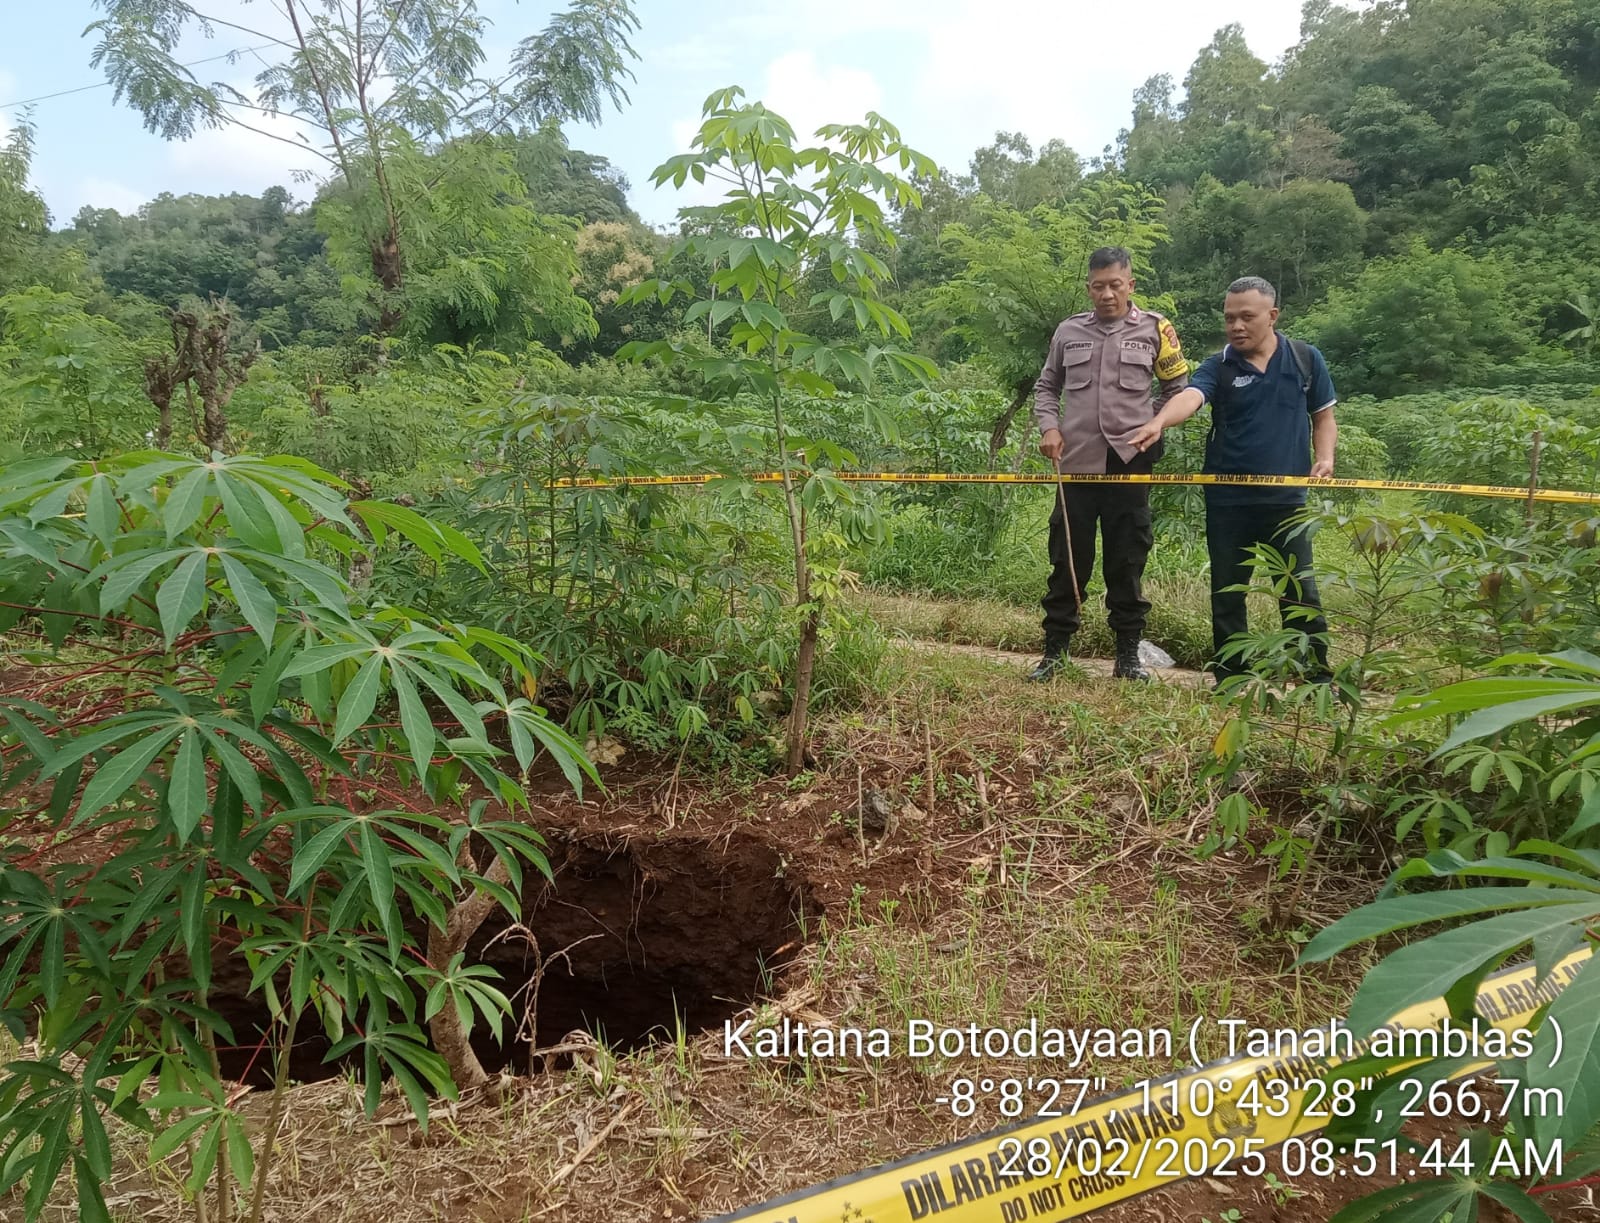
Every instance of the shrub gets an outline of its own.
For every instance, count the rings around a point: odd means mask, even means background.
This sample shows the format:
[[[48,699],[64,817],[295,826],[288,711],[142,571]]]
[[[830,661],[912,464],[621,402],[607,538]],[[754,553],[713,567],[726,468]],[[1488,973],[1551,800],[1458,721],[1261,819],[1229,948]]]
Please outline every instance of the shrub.
[[[76,677],[98,692],[68,701],[44,685],[37,700],[0,698],[0,1017],[19,1040],[31,1029],[38,1052],[0,1070],[0,1192],[25,1184],[27,1217],[36,1219],[60,1174],[72,1165],[81,1218],[108,1219],[101,1189],[112,1177],[108,1118],[149,1136],[154,1158],[189,1145],[188,1195],[202,1195],[211,1176],[231,1215],[233,1185],[255,1179],[256,1208],[270,1168],[292,1050],[314,1020],[333,1042],[328,1058],[360,1057],[370,1113],[388,1073],[425,1122],[428,1097],[483,1081],[466,1038],[480,1022],[496,1032],[510,1005],[485,968],[468,966],[445,932],[456,904],[481,893],[513,910],[525,863],[547,871],[538,834],[522,820],[484,818],[485,802],[456,825],[422,809],[454,800],[469,773],[506,813],[528,810],[519,778],[546,749],[575,786],[589,768],[575,744],[518,691],[539,661],[513,639],[360,598],[331,563],[397,547],[483,569],[477,550],[459,533],[391,503],[346,500],[338,481],[301,459],[238,457],[205,462],[147,451],[96,464],[48,459],[0,472],[0,627],[99,656]],[[264,1138],[252,1139],[219,1063],[218,1048],[239,1042],[213,1004],[214,955],[236,947],[273,1022],[261,1048],[273,1063],[274,1102]],[[398,799],[414,788],[414,804],[352,808],[355,778]],[[481,869],[466,849],[470,836],[488,853]]]

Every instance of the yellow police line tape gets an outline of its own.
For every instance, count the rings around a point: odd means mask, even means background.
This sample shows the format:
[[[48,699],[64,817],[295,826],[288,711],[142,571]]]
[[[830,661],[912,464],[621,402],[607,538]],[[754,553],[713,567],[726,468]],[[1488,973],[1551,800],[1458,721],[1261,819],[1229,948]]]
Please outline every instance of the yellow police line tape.
[[[1293,486],[1336,489],[1399,490],[1600,506],[1600,492],[1542,489],[1512,486],[1262,475],[1163,474],[1066,474],[1058,478],[1067,483],[1136,483],[1158,485],[1214,485]],[[997,473],[856,472],[834,471],[828,475],[843,482],[914,483],[951,483],[1053,485],[1058,481],[1056,476]],[[725,479],[743,479],[759,483],[782,482],[782,472],[758,472],[739,477],[714,474],[596,478],[572,478],[549,481],[545,487],[556,489],[594,489],[637,486],[702,485]]]
[[[1377,1176],[1404,1179],[1419,1174],[1402,1159],[1412,1145],[1405,1140],[1358,1140],[1351,1150],[1315,1137],[1348,1103],[1360,1080],[1330,1078],[1328,1073],[1368,1053],[1392,1052],[1399,1041],[1402,1068],[1423,1064],[1435,1051],[1430,1042],[1458,1041],[1475,1060],[1449,1076],[1400,1087],[1399,1114],[1471,1121],[1542,1114],[1558,1117],[1563,1099],[1538,1088],[1518,1094],[1515,1083],[1496,1107],[1468,1088],[1440,1094],[1443,1084],[1480,1074],[1506,1055],[1526,1056],[1532,1042],[1525,1024],[1571,982],[1594,954],[1587,949],[1571,954],[1541,979],[1531,963],[1486,977],[1477,993],[1477,1013],[1488,1022],[1454,1023],[1444,999],[1413,1006],[1361,1043],[1331,1035],[1337,1025],[1300,1034],[1298,1055],[1238,1057],[1073,1105],[1071,1090],[1058,1096],[1057,1115],[1030,1119],[891,1164],[844,1177],[707,1221],[778,1223],[1049,1223],[1074,1219],[1178,1181],[1204,1176],[1260,1180],[1269,1170],[1286,1183],[1312,1178],[1328,1183]],[[1542,1152],[1525,1140],[1520,1153],[1513,1143],[1501,1171],[1561,1179],[1556,1143]],[[1465,1139],[1434,1139],[1420,1143],[1422,1176],[1442,1176],[1463,1155]],[[994,1106],[993,1080],[982,1081],[975,1104]],[[1043,1102],[1050,1093],[1030,1078],[1029,1106]]]

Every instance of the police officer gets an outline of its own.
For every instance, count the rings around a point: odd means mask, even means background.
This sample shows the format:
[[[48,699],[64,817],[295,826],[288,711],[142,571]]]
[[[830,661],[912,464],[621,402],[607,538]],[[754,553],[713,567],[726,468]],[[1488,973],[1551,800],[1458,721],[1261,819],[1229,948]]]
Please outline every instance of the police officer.
[[[1128,250],[1106,246],[1090,254],[1087,287],[1093,310],[1067,318],[1057,328],[1036,386],[1035,417],[1041,434],[1040,451],[1063,473],[1102,474],[1149,473],[1160,456],[1160,445],[1141,451],[1130,440],[1188,382],[1186,362],[1171,322],[1130,302],[1135,283]],[[1116,637],[1115,677],[1149,679],[1137,655],[1150,605],[1141,594],[1141,579],[1153,540],[1148,484],[1074,484],[1057,502],[1049,523],[1048,549],[1052,567],[1043,606],[1044,655],[1029,679],[1051,679],[1069,656],[1070,639],[1080,626],[1080,608],[1094,564],[1096,528],[1100,529],[1108,622]],[[1160,380],[1160,398],[1152,398],[1153,377]]]
[[[1260,277],[1242,277],[1229,286],[1223,307],[1228,344],[1196,369],[1191,386],[1171,398],[1152,421],[1133,436],[1132,443],[1144,451],[1159,447],[1162,430],[1188,419],[1209,401],[1213,411],[1203,471],[1218,474],[1332,477],[1336,444],[1335,391],[1324,357],[1314,346],[1287,338],[1274,327],[1279,316],[1274,286]],[[1305,487],[1270,485],[1207,485],[1205,491],[1214,647],[1212,668],[1217,685],[1244,671],[1228,641],[1248,628],[1245,593],[1227,588],[1247,582],[1251,548],[1265,543],[1292,562],[1291,578],[1279,601],[1282,624],[1307,633],[1311,657],[1305,661],[1308,680],[1328,683],[1327,628],[1312,570],[1310,533],[1296,528],[1295,519],[1306,500]]]

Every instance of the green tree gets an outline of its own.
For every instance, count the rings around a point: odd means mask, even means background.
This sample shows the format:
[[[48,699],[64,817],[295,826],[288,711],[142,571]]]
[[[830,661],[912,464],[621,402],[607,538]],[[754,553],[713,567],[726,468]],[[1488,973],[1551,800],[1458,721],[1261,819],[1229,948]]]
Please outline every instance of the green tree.
[[[894,285],[909,300],[924,293],[927,288],[944,282],[957,271],[957,266],[940,245],[940,236],[947,225],[970,220],[976,197],[967,179],[942,170],[910,176],[920,199],[920,206],[915,208],[891,207],[897,241],[874,252],[886,261],[892,272]]]
[[[1246,262],[1253,270],[1271,279],[1285,297],[1297,301],[1315,300],[1353,269],[1361,253],[1366,233],[1366,217],[1347,184],[1298,179],[1276,192],[1256,189],[1251,192],[1252,214],[1243,242]]]
[[[33,265],[47,227],[48,216],[44,200],[27,186],[32,157],[34,132],[31,124],[25,120],[13,126],[0,148],[0,293],[35,282]]]
[[[1197,330],[1208,340],[1222,335],[1220,288],[1236,278],[1244,264],[1247,236],[1253,222],[1253,189],[1247,184],[1224,185],[1207,172],[1190,189],[1179,187],[1169,191],[1164,221],[1170,232],[1170,243],[1159,250],[1154,262],[1184,321],[1187,343],[1195,343]]]
[[[1225,182],[1255,181],[1266,169],[1274,142],[1271,126],[1273,82],[1264,63],[1249,50],[1241,25],[1231,24],[1217,31],[1211,43],[1199,53],[1184,81],[1185,97],[1180,110],[1181,141],[1171,150],[1172,166],[1161,174],[1165,180],[1191,182],[1205,169]]]
[[[471,0],[374,0],[350,10],[339,0],[283,0],[284,28],[266,32],[202,12],[183,0],[95,0],[107,16],[88,27],[98,38],[92,63],[104,67],[119,101],[126,99],[143,114],[148,128],[172,139],[189,137],[204,126],[256,129],[253,117],[263,112],[293,119],[307,131],[306,147],[323,159],[342,190],[351,245],[360,247],[381,293],[376,326],[380,336],[394,332],[405,312],[413,251],[436,216],[428,208],[430,193],[460,168],[477,178],[476,142],[517,125],[536,127],[548,119],[599,122],[605,100],[621,100],[631,49],[625,36],[638,25],[628,0],[576,0],[544,30],[517,43],[507,73],[485,72],[483,41],[489,25]],[[281,56],[255,77],[255,90],[248,95],[222,81],[203,85],[173,57],[180,39],[192,27],[207,33],[218,23],[279,47]],[[439,150],[444,160],[429,173],[411,173],[421,152]],[[419,269],[425,277],[437,277],[440,261],[434,258]],[[437,283],[427,285],[430,304],[438,307]]]
[[[1042,204],[1059,207],[1069,199],[1083,177],[1082,160],[1060,140],[1050,140],[1035,156],[1030,142],[1020,133],[999,132],[992,144],[976,151],[970,163],[970,176],[964,183],[996,202],[1026,211]]]
[[[1282,97],[1305,114],[1319,116],[1335,128],[1381,40],[1381,31],[1366,13],[1331,0],[1305,0],[1301,7],[1301,37],[1297,44],[1287,50],[1280,75]]]
[[[397,137],[386,162],[386,180],[398,198],[411,200],[403,284],[393,289],[371,271],[369,198],[341,188],[330,190],[317,206],[318,225],[329,235],[327,249],[331,265],[345,276],[344,287],[349,304],[375,314],[378,334],[398,332],[425,344],[474,342],[515,353],[531,339],[561,347],[594,335],[595,324],[587,303],[573,291],[579,273],[575,256],[576,220],[542,215],[530,206],[511,154],[498,140],[463,140],[434,155]]]
[[[639,218],[627,201],[628,179],[605,158],[570,147],[558,124],[551,119],[534,132],[519,132],[512,140],[516,172],[523,178],[530,201],[540,212],[577,218],[586,223],[609,222],[639,223]]]
[[[1222,128],[1231,123],[1254,125],[1259,122],[1262,108],[1268,104],[1267,65],[1250,51],[1241,25],[1233,23],[1218,30],[1210,43],[1199,53],[1184,80],[1185,99],[1181,109],[1187,135]]]
[[[1415,186],[1428,180],[1444,157],[1446,135],[1432,116],[1408,104],[1393,88],[1373,85],[1357,90],[1339,125],[1344,152],[1358,168],[1361,183],[1375,206],[1382,191],[1395,186]]]
[[[1321,347],[1350,393],[1392,394],[1403,390],[1452,385],[1479,385],[1491,366],[1510,363],[1531,348],[1534,336],[1507,289],[1505,272],[1496,260],[1453,250],[1433,252],[1417,241],[1406,254],[1368,264],[1350,287],[1333,289],[1325,303],[1308,314],[1299,329]]]
[[[796,148],[792,126],[760,103],[742,103],[743,91],[735,86],[709,96],[691,152],[671,158],[653,173],[655,183],[714,180],[727,186],[726,198],[717,205],[680,209],[685,231],[674,252],[703,260],[713,268],[707,297],[688,281],[647,280],[625,295],[625,300],[668,303],[681,294],[695,299],[683,321],[725,329],[730,355],[696,358],[684,344],[669,341],[629,344],[619,355],[689,362],[714,384],[764,403],[771,412],[784,507],[790,530],[799,636],[787,738],[787,766],[792,775],[803,767],[810,695],[824,610],[841,592],[843,553],[875,525],[847,512],[853,496],[830,472],[850,456],[823,438],[802,438],[790,432],[788,406],[794,396],[834,396],[842,384],[866,385],[880,364],[923,379],[935,373],[930,361],[889,346],[825,340],[797,331],[794,320],[811,307],[825,303],[833,320],[852,319],[859,334],[910,337],[906,320],[880,300],[888,266],[852,239],[893,245],[884,202],[914,207],[917,193],[904,172],[932,173],[934,163],[903,143],[896,128],[873,112],[860,124],[823,126],[815,134],[819,145]],[[815,295],[807,291],[811,273],[825,268],[833,287]],[[827,514],[843,506],[847,510],[840,528],[827,529]]]
[[[273,348],[303,338],[328,340],[334,337],[315,321],[318,304],[326,295],[330,273],[310,210],[297,205],[285,188],[273,186],[258,197],[241,194],[214,196],[161,194],[127,217],[109,209],[84,208],[53,240],[84,252],[88,267],[113,295],[135,295],[169,308],[185,307],[193,299],[226,298],[246,326],[258,324],[263,341]]]
[[[1468,101],[1466,121],[1474,161],[1491,161],[1543,137],[1564,131],[1569,122],[1564,106],[1572,88],[1557,66],[1548,62],[1538,41],[1525,36],[1489,50],[1469,77],[1465,96]]]
[[[83,298],[36,286],[0,298],[0,455],[12,459],[66,451],[89,457],[102,457],[140,444],[145,431],[155,426],[154,415],[141,393],[142,353],[113,321],[87,312]]]
[[[1124,169],[1131,179],[1157,186],[1168,185],[1162,172],[1173,164],[1172,154],[1181,137],[1181,125],[1172,97],[1175,86],[1169,73],[1149,77],[1134,93],[1133,126],[1119,133],[1119,143]]]

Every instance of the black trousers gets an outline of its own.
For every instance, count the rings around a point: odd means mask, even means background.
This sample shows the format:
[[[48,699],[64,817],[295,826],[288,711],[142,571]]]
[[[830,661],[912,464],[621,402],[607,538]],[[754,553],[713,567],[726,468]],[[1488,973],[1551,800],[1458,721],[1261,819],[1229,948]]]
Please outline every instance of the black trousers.
[[[1294,505],[1208,505],[1206,512],[1207,540],[1211,573],[1211,604],[1214,645],[1212,669],[1218,681],[1246,670],[1235,657],[1219,662],[1222,649],[1232,636],[1248,631],[1246,597],[1242,591],[1226,591],[1226,587],[1250,581],[1250,547],[1267,543],[1292,563],[1292,577],[1278,603],[1282,626],[1309,634],[1315,663],[1313,673],[1328,673],[1325,620],[1312,570],[1312,541],[1305,530],[1288,539],[1289,519],[1301,509]],[[1307,609],[1313,614],[1303,617],[1297,609]]]
[[[1065,484],[1066,530],[1063,526],[1062,497],[1057,492],[1049,525],[1048,548],[1052,569],[1042,606],[1045,640],[1063,642],[1080,628],[1079,607],[1094,569],[1097,528],[1103,545],[1101,549],[1109,627],[1118,635],[1141,636],[1151,604],[1142,597],[1141,582],[1153,538],[1148,484]],[[1124,464],[1114,451],[1107,451],[1107,474],[1149,473],[1155,457],[1151,454],[1136,456],[1132,464]],[[1079,585],[1075,599],[1071,575],[1074,568]],[[1071,533],[1071,569],[1068,564],[1067,536]]]

